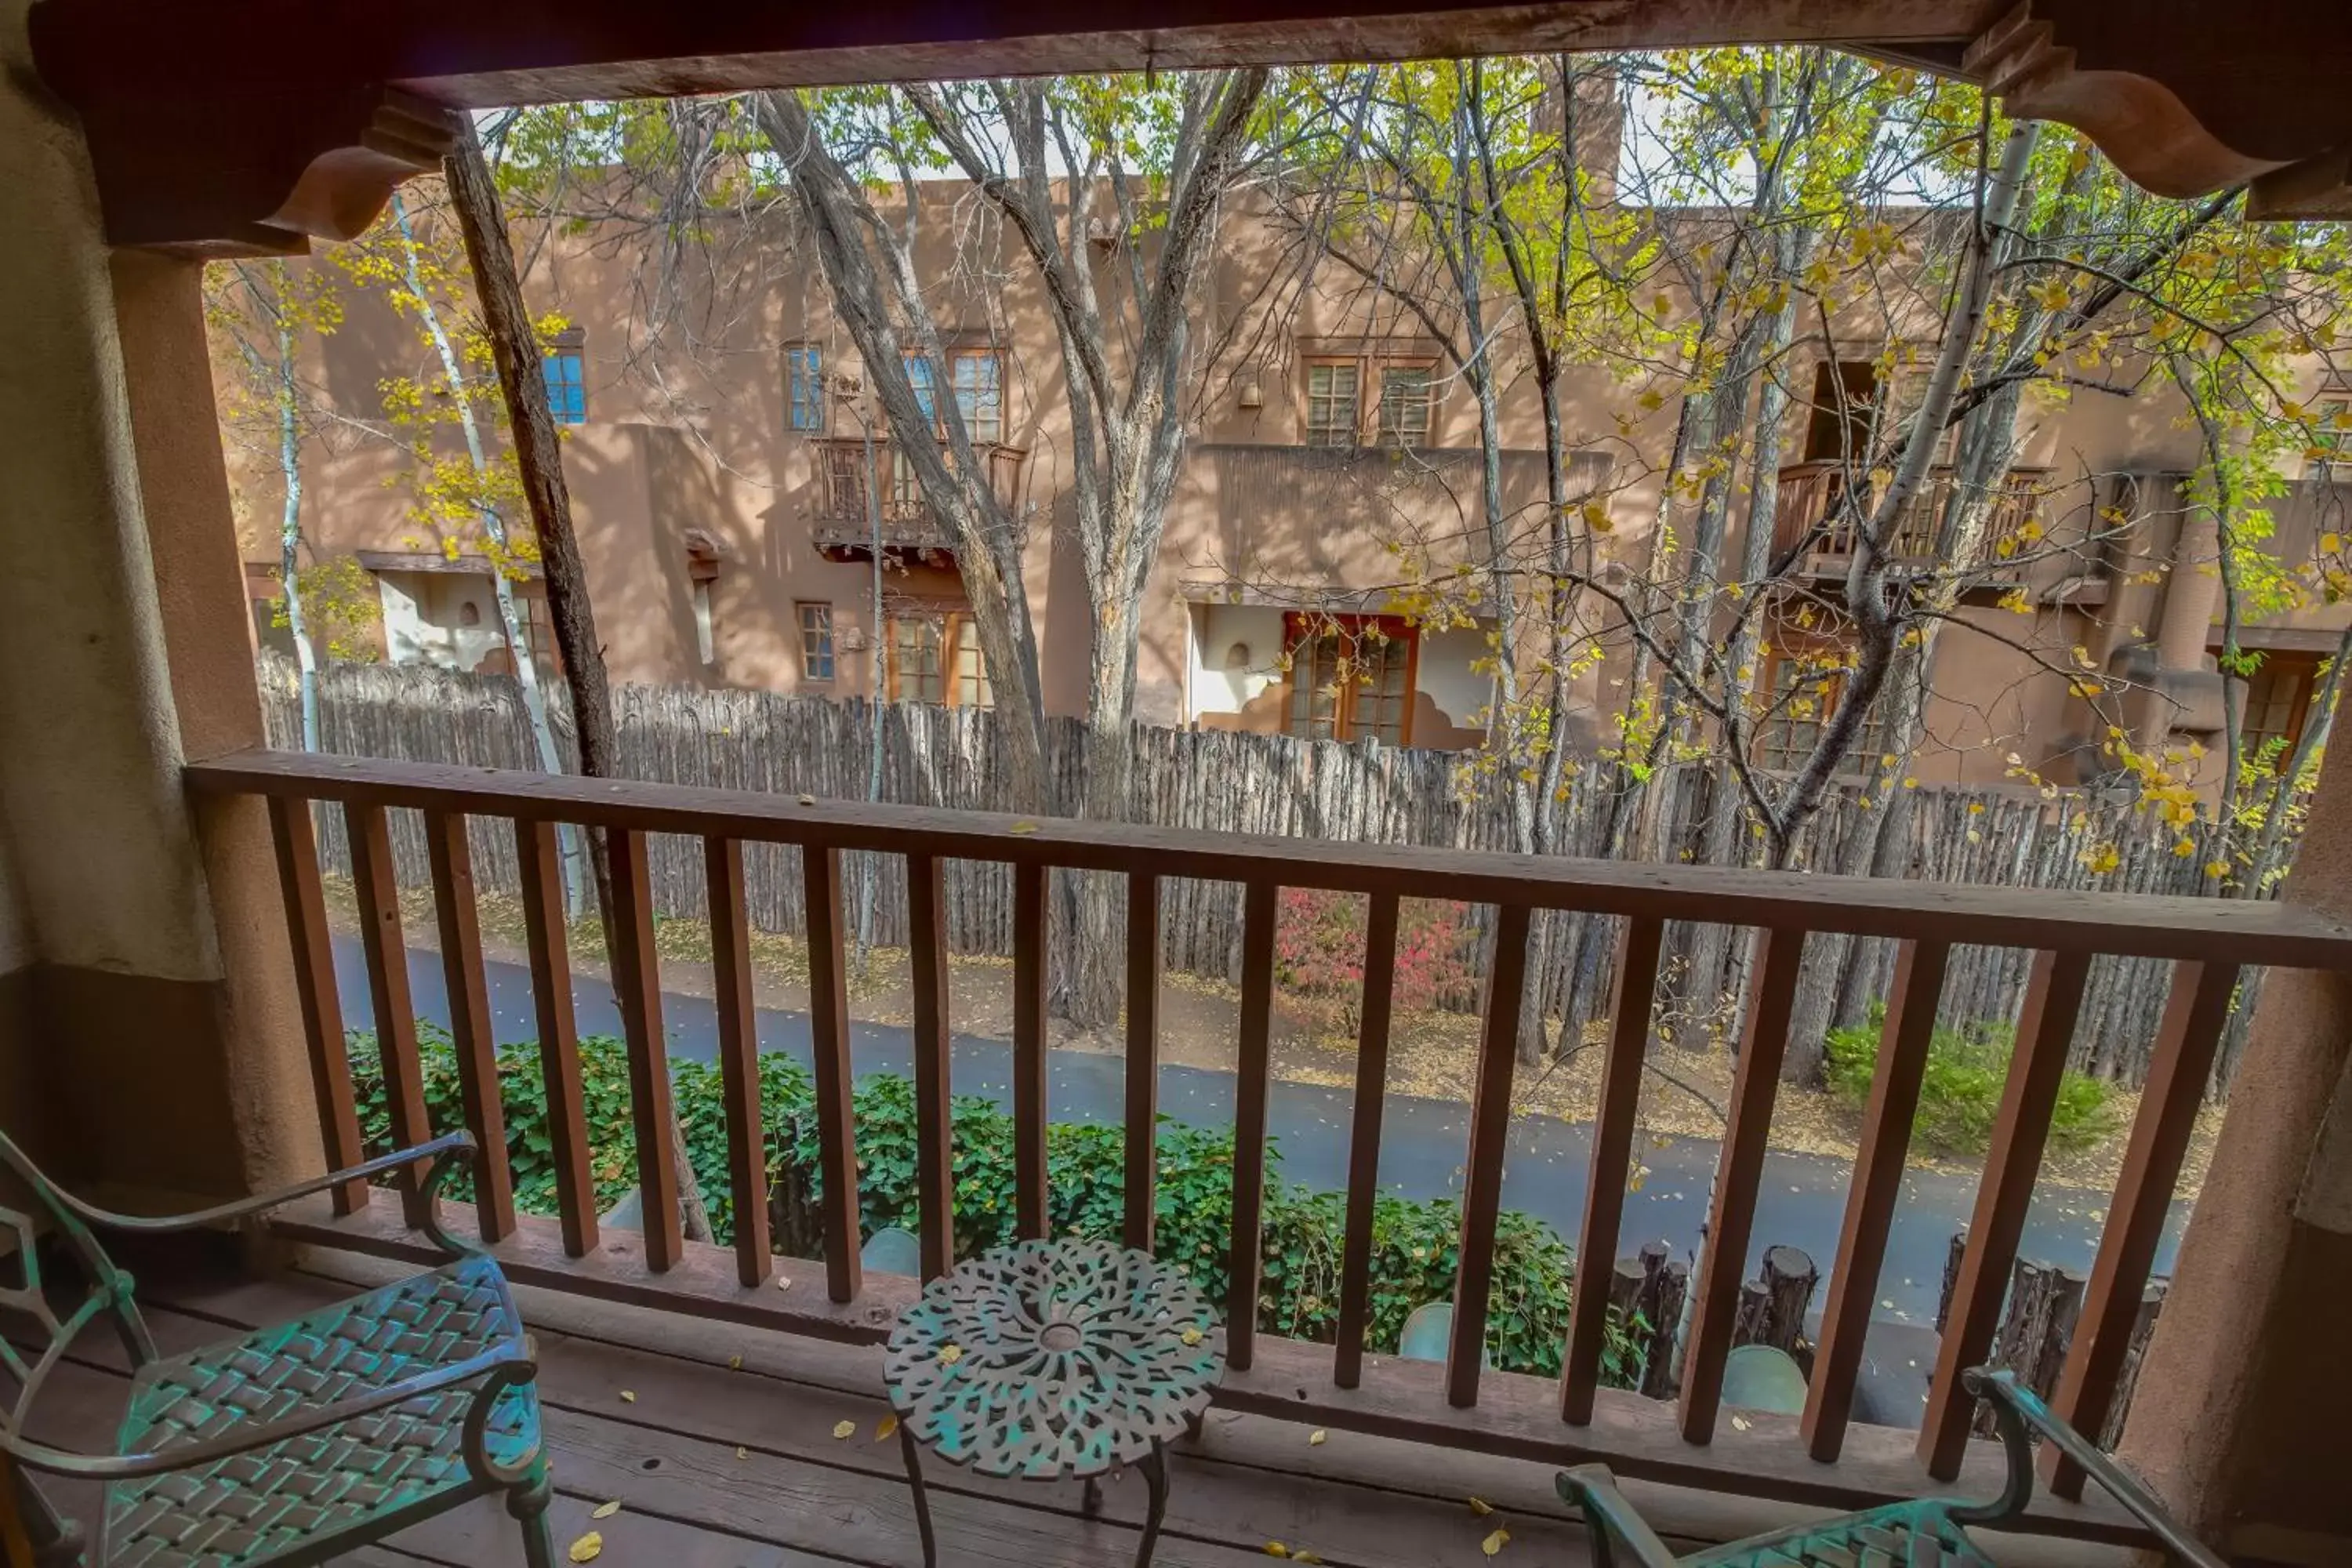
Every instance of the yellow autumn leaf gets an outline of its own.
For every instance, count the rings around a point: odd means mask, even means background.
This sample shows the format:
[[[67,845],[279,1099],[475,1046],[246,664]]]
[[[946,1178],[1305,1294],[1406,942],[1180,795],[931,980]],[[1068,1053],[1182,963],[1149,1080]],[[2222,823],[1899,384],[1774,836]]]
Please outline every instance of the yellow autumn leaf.
[[[1201,1330],[1195,1326],[1188,1325],[1182,1331],[1181,1338],[1182,1343],[1188,1347],[1199,1345],[1203,1337]]]
[[[743,1365],[741,1354],[731,1355],[729,1362],[729,1369],[740,1371]]]
[[[1302,1564],[1321,1564],[1324,1560],[1314,1551],[1302,1549],[1291,1554],[1291,1561]]]
[[[592,1511],[591,1518],[599,1521],[610,1518],[619,1512],[623,1505],[620,1500],[614,1500],[604,1503]]]
[[[1510,1539],[1508,1529],[1497,1528],[1481,1542],[1481,1552],[1489,1557],[1496,1556]]]
[[[1014,834],[1032,834],[1038,831],[1038,826],[1035,822],[1024,819],[1013,823],[1007,830]]]
[[[1324,1445],[1328,1439],[1328,1431],[1318,1428],[1311,1432],[1308,1437],[1309,1447],[1318,1447]]]
[[[899,1427],[899,1420],[894,1413],[883,1416],[877,1424],[875,1431],[875,1440],[879,1441],[887,1439],[898,1432]]]
[[[1494,1511],[1491,1503],[1480,1497],[1473,1495],[1465,1500],[1474,1515],[1483,1517],[1489,1515]]]
[[[603,1542],[601,1533],[592,1531],[576,1539],[570,1546],[567,1555],[572,1563],[584,1564],[594,1561],[601,1553]]]
[[[1273,1557],[1286,1559],[1291,1555],[1288,1549],[1281,1541],[1269,1541],[1265,1543],[1263,1550],[1265,1554]]]
[[[748,1459],[750,1456],[749,1447],[739,1446],[735,1450],[735,1458],[740,1461]]]
[[[846,1439],[856,1433],[857,1424],[854,1421],[845,1419],[835,1424],[831,1434],[837,1440]]]
[[[1751,1424],[1747,1417],[1735,1414],[1731,1418],[1731,1425],[1736,1431],[1745,1432],[1751,1428]]]
[[[937,1360],[941,1365],[954,1365],[962,1359],[963,1352],[960,1345],[950,1343],[942,1347],[938,1353]]]
[[[620,1391],[619,1397],[623,1403],[633,1404],[636,1402],[636,1395],[634,1391],[625,1389]]]

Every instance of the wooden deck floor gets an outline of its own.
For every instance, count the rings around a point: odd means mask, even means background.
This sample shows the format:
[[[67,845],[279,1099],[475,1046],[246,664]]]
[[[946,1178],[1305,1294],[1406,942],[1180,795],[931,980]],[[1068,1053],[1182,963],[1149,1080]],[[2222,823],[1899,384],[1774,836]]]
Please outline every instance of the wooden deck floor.
[[[593,1527],[613,1568],[772,1568],[830,1563],[914,1568],[921,1555],[897,1443],[874,1437],[881,1416],[880,1352],[526,1291],[522,1311],[538,1339],[557,1497],[551,1515],[559,1551]],[[1548,1468],[1337,1431],[1319,1446],[1300,1425],[1219,1411],[1172,1456],[1171,1506],[1157,1560],[1170,1568],[1262,1568],[1272,1544],[1360,1568],[1578,1568],[1591,1560],[1580,1526],[1553,1497]],[[1112,1480],[1099,1518],[1084,1515],[1079,1485],[993,1482],[937,1466],[927,1471],[944,1563],[958,1568],[1100,1568],[1131,1561],[1146,1500],[1139,1476]],[[210,1268],[142,1277],[142,1300],[166,1354],[309,1310],[385,1275],[387,1266],[349,1256],[314,1254],[268,1278]],[[373,1568],[503,1568],[522,1563],[518,1531],[495,1501],[485,1500],[346,1559]],[[126,1371],[106,1335],[92,1334],[42,1398],[34,1434],[76,1447],[104,1449],[123,1399]],[[1759,1527],[1756,1506],[1677,1493],[1657,1499],[1659,1521],[1715,1540]],[[2116,1554],[2075,1544],[2049,1558],[2031,1548],[2018,1561],[2121,1561]],[[92,1495],[68,1488],[55,1494],[65,1510],[88,1517]],[[1496,1559],[1484,1556],[1480,1542],[1499,1525],[1510,1537]],[[617,1500],[620,1511],[591,1523],[592,1510]],[[1482,1518],[1465,1500],[1486,1499],[1496,1511]]]

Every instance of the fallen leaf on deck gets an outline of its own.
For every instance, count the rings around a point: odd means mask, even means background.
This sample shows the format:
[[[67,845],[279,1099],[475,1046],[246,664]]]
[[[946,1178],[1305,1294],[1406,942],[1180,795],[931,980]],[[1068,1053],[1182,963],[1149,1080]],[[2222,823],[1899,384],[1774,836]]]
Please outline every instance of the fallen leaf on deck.
[[[833,1436],[836,1439],[845,1439],[853,1436],[856,1429],[856,1422],[845,1419],[837,1423],[833,1429]]]
[[[605,1502],[592,1511],[591,1518],[601,1521],[611,1517],[619,1512],[623,1505],[621,1501],[616,1500]]]
[[[1277,1558],[1288,1558],[1290,1554],[1287,1547],[1280,1541],[1267,1541],[1263,1549],[1265,1554]]]
[[[781,1291],[785,1291],[791,1289],[792,1281],[789,1276],[779,1275],[777,1279],[777,1289]]]
[[[804,795],[797,796],[798,804],[804,806],[814,806],[816,803],[816,798],[812,795]]]
[[[1038,826],[1034,821],[1022,820],[1012,824],[1008,830],[1014,834],[1032,834],[1038,831]]]
[[[748,1447],[739,1446],[735,1451],[735,1458],[739,1460],[747,1460],[750,1456]]]
[[[1734,1415],[1731,1419],[1731,1425],[1735,1430],[1744,1432],[1750,1429],[1750,1423],[1745,1416]]]
[[[569,1561],[576,1564],[583,1564],[594,1561],[601,1552],[603,1543],[601,1534],[595,1531],[589,1531],[573,1542],[568,1551]]]
[[[622,1402],[631,1404],[636,1403],[636,1394],[632,1391],[626,1389],[620,1391],[619,1397]]]
[[[1203,1337],[1201,1330],[1196,1327],[1188,1325],[1183,1331],[1181,1336],[1181,1342],[1188,1347],[1198,1345]]]
[[[1328,1441],[1328,1432],[1323,1429],[1317,1429],[1309,1434],[1308,1442],[1310,1446],[1322,1446]]]
[[[1301,1550],[1292,1554],[1291,1559],[1294,1563],[1304,1564],[1321,1564],[1323,1561],[1318,1554],[1310,1550]]]
[[[743,1364],[741,1356],[738,1354],[730,1357],[729,1364],[730,1370],[740,1370]]]
[[[1498,1528],[1484,1539],[1481,1543],[1481,1550],[1484,1554],[1490,1557],[1496,1556],[1510,1540],[1508,1529]]]
[[[1492,1505],[1482,1498],[1473,1495],[1465,1500],[1468,1507],[1476,1515],[1482,1517],[1489,1515],[1493,1512]]]
[[[874,1438],[877,1441],[887,1439],[898,1432],[899,1426],[899,1420],[894,1413],[884,1416],[877,1423]]]

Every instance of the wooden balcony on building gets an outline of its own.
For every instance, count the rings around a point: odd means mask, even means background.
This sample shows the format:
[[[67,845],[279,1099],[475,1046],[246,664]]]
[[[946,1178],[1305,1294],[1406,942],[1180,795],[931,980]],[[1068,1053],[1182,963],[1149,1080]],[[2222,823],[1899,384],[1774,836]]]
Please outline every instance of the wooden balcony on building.
[[[2236,984],[2251,967],[2352,968],[2352,928],[2294,903],[2067,892],[1299,840],[257,751],[188,767],[197,795],[266,798],[274,827],[328,1159],[353,1164],[361,1152],[312,826],[320,803],[345,819],[396,1141],[421,1137],[424,1110],[386,813],[423,813],[460,1072],[488,1169],[457,1223],[478,1227],[518,1284],[717,1323],[700,1344],[761,1329],[869,1348],[881,1340],[919,1282],[862,1270],[850,1058],[842,856],[860,849],[901,858],[911,911],[914,1094],[926,1126],[950,1127],[947,860],[1009,864],[1014,908],[1012,1161],[1021,1235],[1042,1235],[1048,1209],[1045,971],[1050,877],[1057,868],[1112,873],[1129,883],[1126,1129],[1157,1124],[1160,892],[1170,878],[1240,882],[1245,890],[1232,1218],[1223,1260],[1236,1300],[1259,1297],[1276,908],[1286,887],[1370,896],[1341,1283],[1333,1342],[1297,1342],[1233,1319],[1219,1412],[1390,1439],[1517,1462],[1605,1458],[1622,1477],[1831,1509],[1994,1480],[1998,1449],[1973,1438],[1958,1373],[1990,1351],[2093,957],[2111,953],[2177,960],[2160,1040],[2054,1405],[2077,1428],[2098,1431],[2116,1394],[2164,1220]],[[1601,1386],[1609,1293],[1577,1293],[1558,1377],[1488,1369],[1485,1354],[1529,920],[1537,910],[1587,911],[1618,922],[1619,979],[1577,1257],[1618,1256],[1663,925],[1690,920],[1760,928],[1749,1031],[1722,1150],[1675,1403]],[[698,840],[707,869],[733,1214],[769,1212],[743,874],[746,844],[796,846],[805,881],[824,1257],[777,1258],[765,1226],[743,1226],[728,1249],[683,1239],[646,846],[656,834]],[[1865,1117],[1801,1417],[1725,1411],[1724,1388],[1802,950],[1813,931],[1890,938],[1900,952],[1874,1093]],[[1429,897],[1494,905],[1496,944],[1466,1142],[1453,1327],[1443,1363],[1370,1356],[1363,1345],[1399,900]],[[2013,1067],[1917,1434],[1857,1421],[1855,1394],[1947,961],[1969,942],[2033,953]],[[556,836],[562,823],[604,829],[613,862],[616,985],[631,1063],[645,1231],[600,1237],[571,1023]],[[546,1091],[559,1162],[553,1217],[517,1212],[486,1074],[491,1035],[469,899],[473,858],[510,840],[522,860]],[[344,1188],[280,1223],[295,1241],[398,1259],[428,1255],[398,1194]],[[925,1277],[953,1264],[952,1151],[943,1137],[916,1150]],[[2063,1479],[2033,1503],[2032,1530],[2084,1542],[2136,1540],[2126,1516]],[[1153,1246],[1156,1169],[1151,1138],[1128,1138],[1120,1204],[1129,1245]]]
[[[1780,470],[1775,512],[1775,557],[1804,545],[1795,570],[1802,576],[1843,578],[1855,550],[1857,529],[1873,506],[1866,477],[1859,479],[1864,494],[1848,500],[1850,471],[1846,464],[1832,460],[1793,464]],[[2010,586],[2022,576],[2001,569],[2004,563],[2026,549],[2025,528],[2040,519],[2049,469],[2014,467],[2004,473],[1975,558],[1966,565],[1984,575],[1984,585]],[[1906,507],[1895,531],[1891,552],[1894,565],[1924,566],[1938,560],[1935,535],[1958,480],[1953,468],[1937,465]]]
[[[870,554],[877,528],[884,551],[931,559],[934,564],[948,564],[957,546],[948,530],[933,511],[893,440],[877,439],[870,445],[860,437],[815,438],[811,444],[819,469],[819,494],[813,534],[821,551],[835,560],[862,559]],[[1018,505],[1025,451],[1002,443],[974,443],[973,451],[985,464],[991,485],[1000,501],[1010,509]],[[868,504],[868,471],[877,481],[878,510]]]

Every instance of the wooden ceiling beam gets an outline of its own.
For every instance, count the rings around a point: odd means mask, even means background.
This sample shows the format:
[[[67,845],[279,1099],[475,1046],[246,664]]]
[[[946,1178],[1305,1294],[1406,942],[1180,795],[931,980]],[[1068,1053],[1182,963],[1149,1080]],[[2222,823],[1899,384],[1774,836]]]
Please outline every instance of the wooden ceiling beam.
[[[310,238],[347,238],[373,218],[398,181],[432,167],[446,144],[449,111],[509,104],[937,78],[1790,41],[1838,44],[1990,80],[2018,112],[2078,124],[2149,188],[2183,195],[2256,178],[2269,181],[2273,214],[2333,211],[2344,194],[2329,158],[2352,142],[2339,0],[2027,0],[2011,10],[2000,0],[1584,0],[1497,5],[1429,0],[1130,0],[1112,30],[1094,0],[993,0],[986,6],[915,0],[904,5],[780,5],[774,0],[713,0],[667,5],[620,0],[38,0],[29,14],[34,55],[45,81],[82,117],[114,242],[227,254],[300,249]]]

